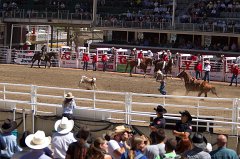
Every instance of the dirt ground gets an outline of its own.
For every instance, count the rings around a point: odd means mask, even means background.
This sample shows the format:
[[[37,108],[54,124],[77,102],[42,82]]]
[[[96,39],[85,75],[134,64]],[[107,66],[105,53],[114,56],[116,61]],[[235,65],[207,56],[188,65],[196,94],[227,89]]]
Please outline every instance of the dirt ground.
[[[45,86],[72,88],[78,89],[78,83],[82,75],[85,75],[89,77],[97,77],[97,86],[98,90],[118,92],[128,92],[150,94],[159,94],[158,90],[159,84],[154,78],[148,75],[145,79],[142,75],[133,74],[133,77],[129,77],[128,73],[105,72],[99,71],[94,72],[92,71],[84,71],[80,69],[58,68],[52,68],[48,69],[35,67],[31,68],[26,65],[9,65],[1,64],[0,69],[0,83],[29,84]],[[228,108],[232,109],[232,101],[228,102],[222,101],[211,101],[206,100],[198,102],[202,106],[212,107],[214,109],[202,109],[199,113],[200,115],[209,116],[222,116],[230,118],[232,117],[231,110],[216,111],[215,108],[222,107],[223,109]],[[170,98],[165,101],[168,105],[167,109],[169,113],[176,113],[180,110],[187,109],[191,111],[191,113],[196,115],[196,109],[188,109],[189,105],[197,106],[198,104],[196,100],[186,99],[174,99]],[[235,86],[229,87],[229,83],[217,82],[210,82],[216,87],[219,97],[224,98],[239,98],[240,94],[240,88]],[[175,78],[172,79],[168,78],[166,88],[167,94],[185,96],[185,91],[184,83],[182,80]],[[135,96],[132,102],[159,103],[163,103],[163,99],[150,97]],[[133,104],[133,110],[139,110],[149,112],[153,112],[153,106]],[[98,98],[124,101],[124,96],[118,97],[115,95],[107,94],[98,95]],[[97,104],[97,107],[107,108],[124,109],[124,105],[116,104],[113,105],[105,103]],[[87,106],[91,106],[91,102],[86,101],[78,104],[83,104]],[[198,92],[191,92],[188,96],[196,96]],[[72,93],[76,96],[86,97],[88,93],[79,95]],[[86,89],[86,85],[81,85],[80,89]],[[52,93],[49,90],[41,91],[45,93]],[[209,93],[209,97],[217,97],[210,93]],[[61,103],[61,98],[54,103]],[[172,106],[171,104],[178,104],[179,107]],[[136,120],[143,118],[141,117],[136,117]],[[15,98],[20,98],[20,96],[16,96]],[[58,91],[52,90],[56,93]],[[52,100],[49,98],[48,102]]]

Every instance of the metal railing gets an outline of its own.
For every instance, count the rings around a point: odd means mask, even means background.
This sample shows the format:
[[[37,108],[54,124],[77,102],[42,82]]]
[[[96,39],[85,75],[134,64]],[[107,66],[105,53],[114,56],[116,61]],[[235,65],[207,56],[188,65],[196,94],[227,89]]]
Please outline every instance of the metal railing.
[[[149,117],[154,116],[153,109],[156,105],[161,104],[169,111],[165,116],[166,119],[176,120],[180,120],[180,115],[177,111],[186,109],[190,111],[193,117],[193,121],[195,122],[196,130],[200,127],[206,127],[206,131],[219,128],[232,135],[238,135],[238,131],[240,127],[239,106],[240,100],[237,98],[212,98],[168,95],[145,94],[126,92],[114,92],[94,90],[88,90],[68,88],[51,87],[43,86],[20,84],[0,83],[0,101],[15,103],[14,109],[28,105],[32,111],[34,116],[38,110],[42,110],[42,107],[47,107],[46,111],[50,109],[61,109],[61,103],[64,98],[64,95],[69,91],[73,92],[77,105],[74,115],[83,117],[120,122],[133,125],[149,125]],[[33,132],[34,130],[34,121],[33,123]],[[203,125],[199,123],[205,123]]]

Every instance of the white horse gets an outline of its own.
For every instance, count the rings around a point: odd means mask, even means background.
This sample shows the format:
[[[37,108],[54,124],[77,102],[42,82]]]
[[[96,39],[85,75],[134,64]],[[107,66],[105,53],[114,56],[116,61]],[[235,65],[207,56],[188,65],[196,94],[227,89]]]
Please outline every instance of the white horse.
[[[91,86],[93,90],[97,88],[96,85],[96,78],[95,77],[91,78],[85,77],[87,76],[82,76],[80,82],[79,80],[79,85],[78,85],[80,88],[80,84],[83,83],[90,85],[91,85]]]

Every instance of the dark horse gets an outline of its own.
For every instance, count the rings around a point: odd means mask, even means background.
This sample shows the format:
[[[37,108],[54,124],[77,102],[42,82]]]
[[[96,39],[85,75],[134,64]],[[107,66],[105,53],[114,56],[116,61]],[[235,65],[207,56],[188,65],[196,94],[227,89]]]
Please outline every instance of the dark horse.
[[[152,59],[150,58],[145,58],[141,61],[140,66],[140,70],[141,68],[144,72],[144,79],[146,75],[146,71],[148,66],[152,66]],[[137,66],[138,64],[137,60],[129,60],[131,61],[127,61],[127,66],[126,64],[125,73],[127,70],[129,64],[130,66],[130,75],[132,78],[132,72],[133,68]]]
[[[56,52],[47,52],[44,57],[44,59],[42,59],[42,55],[43,57],[42,53],[35,53],[32,59],[32,61],[31,68],[32,68],[35,61],[38,61],[38,66],[40,69],[40,63],[41,61],[45,61],[45,69],[48,61],[50,65],[49,64],[49,68],[50,68],[52,64],[51,61],[52,57],[56,58],[58,57],[58,53]]]
[[[168,73],[171,74],[172,74],[173,59],[172,57],[166,64],[164,70],[164,72],[163,69],[164,61],[161,61],[157,60],[153,62],[154,66],[155,66],[154,70],[154,74],[155,73],[159,70],[163,72],[166,74],[166,78]]]
[[[207,82],[202,80],[198,80],[193,77],[187,72],[184,70],[180,73],[179,73],[177,77],[179,78],[183,78],[185,83],[186,92],[186,96],[190,91],[195,91],[199,92],[198,94],[199,98],[203,92],[205,95],[205,97],[207,97],[207,93],[210,91],[218,97],[215,87],[210,84]]]

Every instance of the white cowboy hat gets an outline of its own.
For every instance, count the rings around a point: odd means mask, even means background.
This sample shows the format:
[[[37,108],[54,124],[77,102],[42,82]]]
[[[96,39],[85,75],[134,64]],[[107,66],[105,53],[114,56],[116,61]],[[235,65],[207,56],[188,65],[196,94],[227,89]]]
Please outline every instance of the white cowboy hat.
[[[170,52],[170,50],[167,50],[167,52]]]
[[[74,97],[71,92],[68,92],[65,96],[66,99],[70,99],[74,98]]]
[[[96,53],[91,54],[94,55],[96,55]]]
[[[68,120],[68,119],[67,117],[63,117],[61,118],[63,119],[59,120],[56,121],[54,126],[55,130],[56,131],[60,134],[66,134],[68,133],[73,129],[74,125],[74,121],[72,120]]]
[[[47,137],[45,136],[45,132],[43,131],[38,130],[35,134],[31,134],[26,137],[25,142],[28,147],[32,149],[42,149],[46,147],[50,144],[51,140],[51,137]]]
[[[134,52],[136,49],[137,48],[133,48]]]
[[[105,55],[107,55],[106,51],[104,54]]]
[[[208,60],[206,60],[205,63],[210,64],[210,61]]]
[[[90,54],[87,52],[83,53],[86,54]]]

